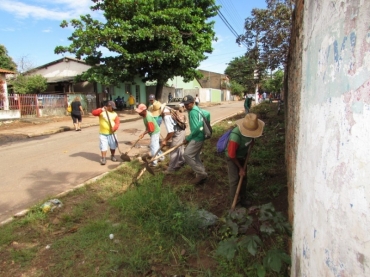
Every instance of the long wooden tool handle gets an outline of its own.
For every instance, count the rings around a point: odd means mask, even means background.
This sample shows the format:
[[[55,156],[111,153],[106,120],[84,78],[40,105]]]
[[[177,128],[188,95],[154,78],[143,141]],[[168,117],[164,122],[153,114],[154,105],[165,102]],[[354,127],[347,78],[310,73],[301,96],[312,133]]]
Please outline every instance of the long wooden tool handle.
[[[161,155],[154,157],[149,161],[147,162],[149,163],[162,157],[171,152],[175,150],[183,145],[185,145],[185,143],[182,143],[162,153]]]
[[[111,131],[113,136],[118,150],[121,155],[122,153],[119,147],[118,141],[116,137],[114,132],[113,131],[112,125],[110,120],[109,115],[107,110],[105,110],[107,118],[110,128]]]
[[[233,201],[231,209],[234,210],[238,199],[241,187],[244,177],[244,176],[241,176],[239,180],[237,188]],[[245,172],[245,176],[248,176],[247,175],[247,165],[252,148],[254,144],[254,139],[252,139],[252,141],[247,153],[247,156],[243,166]]]
[[[135,142],[129,149],[125,154],[127,154],[131,149],[132,151],[132,147],[133,149],[137,143],[141,138],[139,137]]]

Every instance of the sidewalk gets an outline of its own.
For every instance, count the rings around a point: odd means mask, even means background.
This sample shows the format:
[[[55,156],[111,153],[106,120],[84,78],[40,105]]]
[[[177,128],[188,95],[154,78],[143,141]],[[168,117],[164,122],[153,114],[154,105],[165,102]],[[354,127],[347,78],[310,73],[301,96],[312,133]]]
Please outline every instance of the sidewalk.
[[[54,134],[56,133],[68,131],[75,131],[70,115],[60,118],[56,122],[55,117],[22,119],[23,124],[18,128],[0,129],[0,134],[5,135],[17,135],[26,136],[30,138],[35,137]],[[99,126],[99,121],[98,117],[89,114],[82,117],[81,129],[93,126]],[[119,115],[121,124],[123,122],[134,121],[142,118],[136,113],[132,114],[127,111],[118,111],[117,114]]]

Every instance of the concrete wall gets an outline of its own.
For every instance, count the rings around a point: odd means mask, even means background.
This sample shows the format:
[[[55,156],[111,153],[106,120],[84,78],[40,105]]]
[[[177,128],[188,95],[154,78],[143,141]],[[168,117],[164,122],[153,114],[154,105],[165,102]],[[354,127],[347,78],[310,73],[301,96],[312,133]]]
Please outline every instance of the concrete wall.
[[[88,70],[91,66],[88,65],[83,63],[77,62],[73,60],[67,58],[57,63],[56,63],[39,67],[31,72],[29,73],[33,75],[39,74],[45,77],[45,78],[56,77],[73,77],[84,72]]]
[[[294,201],[291,201],[293,210],[292,276],[370,276],[370,142],[370,0],[315,0],[309,1],[297,0],[295,31],[293,39],[296,43],[292,45],[288,99],[287,130],[298,136],[291,139],[287,133],[287,145],[292,141],[293,147],[288,148],[287,161]],[[294,68],[301,63],[301,78],[293,80]]]
[[[169,79],[167,82],[167,84],[171,87],[177,88],[180,89],[193,89],[197,87],[200,88],[201,86],[199,82],[194,78],[192,81],[188,82],[184,82],[184,81],[183,77],[179,76],[175,76],[173,79]]]

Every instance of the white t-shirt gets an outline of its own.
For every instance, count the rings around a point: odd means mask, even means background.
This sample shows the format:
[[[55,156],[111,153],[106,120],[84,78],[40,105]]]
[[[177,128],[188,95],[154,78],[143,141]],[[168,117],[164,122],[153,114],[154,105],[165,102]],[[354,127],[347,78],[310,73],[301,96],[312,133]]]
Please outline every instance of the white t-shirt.
[[[168,114],[169,115],[164,115],[163,120],[167,133],[171,133],[176,131],[175,129],[176,123],[172,118],[172,116]],[[163,111],[163,113],[169,113],[170,111],[166,106]]]
[[[195,102],[199,103],[200,102],[199,97],[196,97],[195,100]]]

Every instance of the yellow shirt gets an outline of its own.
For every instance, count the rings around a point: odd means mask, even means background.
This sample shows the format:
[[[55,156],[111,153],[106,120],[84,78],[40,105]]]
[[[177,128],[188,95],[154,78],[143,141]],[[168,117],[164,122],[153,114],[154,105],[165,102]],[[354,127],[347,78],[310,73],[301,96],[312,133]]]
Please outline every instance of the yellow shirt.
[[[101,112],[99,116],[99,122],[100,128],[99,133],[102,134],[107,135],[112,134],[109,123],[107,117],[106,112]],[[115,125],[115,120],[118,115],[114,112],[115,111],[111,112],[107,111],[109,116],[110,121],[113,129]]]

